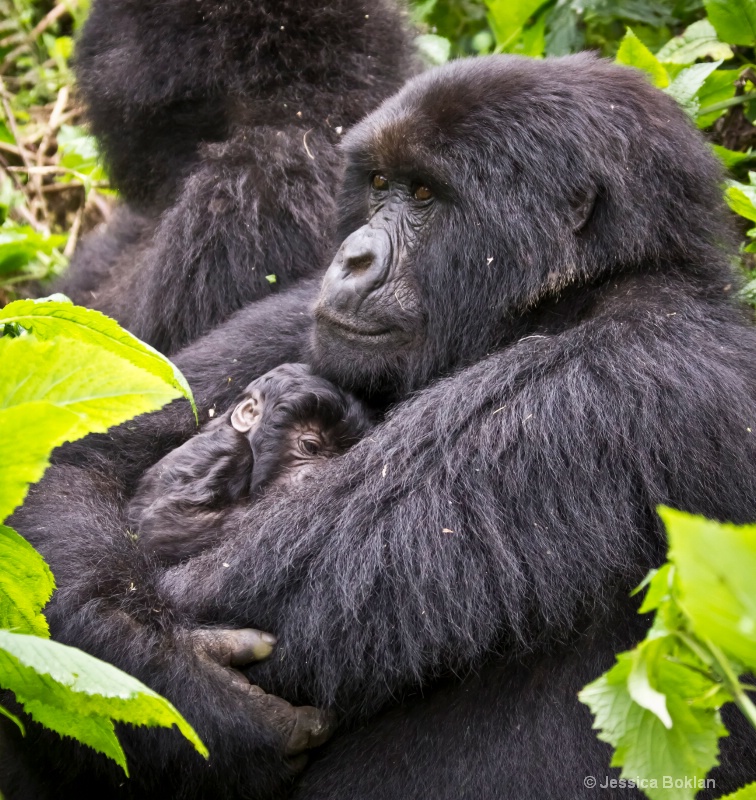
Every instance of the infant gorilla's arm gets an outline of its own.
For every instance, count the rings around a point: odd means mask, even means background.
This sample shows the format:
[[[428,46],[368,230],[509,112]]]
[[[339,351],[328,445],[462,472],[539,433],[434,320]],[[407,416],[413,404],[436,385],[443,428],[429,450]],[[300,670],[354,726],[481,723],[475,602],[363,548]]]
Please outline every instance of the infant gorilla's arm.
[[[166,561],[174,562],[194,555],[218,541],[225,520],[232,509],[250,505],[270,483],[286,488],[300,481],[326,459],[343,453],[364,435],[371,425],[368,411],[352,396],[325,379],[313,375],[309,367],[303,364],[286,364],[276,368],[249,384],[234,406],[204,428],[202,432],[170,453],[144,474],[128,512],[129,524],[138,531],[141,547]]]
[[[252,472],[252,452],[246,437],[229,424],[230,412],[206,426],[203,431],[170,453],[146,472],[128,509],[129,526],[138,532],[141,546],[147,551],[172,561],[188,557],[216,541],[227,510],[248,494],[250,476]]]

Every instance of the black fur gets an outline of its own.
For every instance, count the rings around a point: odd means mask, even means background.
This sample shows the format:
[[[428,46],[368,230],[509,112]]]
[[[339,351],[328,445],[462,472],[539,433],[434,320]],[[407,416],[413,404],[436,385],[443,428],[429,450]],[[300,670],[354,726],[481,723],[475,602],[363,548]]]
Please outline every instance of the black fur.
[[[56,288],[80,303],[103,310],[160,351],[174,352],[242,307],[321,269],[330,239],[339,161],[335,148],[341,133],[398,88],[414,68],[405,19],[390,0],[333,0],[327,4],[296,0],[96,0],[76,48],[76,72],[93,131],[101,143],[113,182],[125,201],[105,228],[83,239],[68,273]]]
[[[218,541],[227,518],[236,509],[250,507],[272,483],[285,490],[316,470],[329,458],[344,453],[370,430],[371,415],[357,399],[323,378],[315,375],[306,364],[283,364],[253,381],[228,410],[205,425],[201,432],[168,454],[143,475],[127,513],[131,530],[138,535],[139,545],[165,563],[175,562],[195,555]],[[257,419],[248,429],[240,430],[233,416],[239,407],[246,407],[254,403]],[[310,430],[305,440],[318,448],[314,454],[297,448],[297,430],[303,425]]]
[[[665,541],[654,508],[659,502],[737,523],[756,519],[756,332],[734,300],[719,170],[705,143],[674,103],[632,70],[581,56],[540,62],[502,57],[457,62],[419,77],[359,126],[349,138],[341,234],[354,234],[370,213],[369,176],[376,170],[434,183],[435,210],[400,236],[392,265],[407,282],[424,325],[398,347],[371,348],[318,323],[314,340],[300,310],[318,296],[314,285],[251,306],[177,357],[203,409],[226,406],[251,375],[304,355],[311,341],[319,368],[342,383],[394,398],[387,420],[310,483],[284,497],[270,496],[230,519],[219,547],[166,572],[140,560],[123,535],[123,507],[141,472],[192,431],[189,410],[181,404],[65,450],[13,522],[48,558],[61,585],[48,610],[54,637],[83,646],[144,678],[188,715],[214,753],[208,769],[172,733],[125,733],[134,777],[120,792],[129,797],[270,797],[286,783],[253,715],[231,705],[232,689],[210,683],[182,649],[186,629],[199,624],[250,625],[274,632],[280,641],[271,659],[248,670],[251,680],[289,700],[333,707],[342,715],[342,733],[315,755],[289,796],[304,799],[500,798],[568,800],[586,796],[584,777],[612,775],[609,748],[597,740],[576,692],[644,634],[630,590],[664,557]],[[754,778],[754,733],[734,728],[715,773],[717,797]],[[41,760],[48,750],[25,751],[26,764],[49,776],[58,797],[72,796],[95,768],[80,756],[63,776]],[[592,211],[578,226],[574,211],[586,196],[596,196]],[[617,800],[641,796],[632,789],[601,791]]]

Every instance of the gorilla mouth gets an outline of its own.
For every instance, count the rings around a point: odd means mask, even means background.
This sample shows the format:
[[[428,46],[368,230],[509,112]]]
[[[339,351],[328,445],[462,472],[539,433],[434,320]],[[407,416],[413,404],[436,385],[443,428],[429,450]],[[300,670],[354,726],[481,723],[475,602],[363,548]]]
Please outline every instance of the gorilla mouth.
[[[381,328],[369,329],[356,326],[352,323],[318,310],[316,313],[317,322],[318,326],[322,326],[333,329],[337,329],[339,335],[349,338],[373,339],[382,338],[388,338],[392,336],[394,332],[391,328]]]

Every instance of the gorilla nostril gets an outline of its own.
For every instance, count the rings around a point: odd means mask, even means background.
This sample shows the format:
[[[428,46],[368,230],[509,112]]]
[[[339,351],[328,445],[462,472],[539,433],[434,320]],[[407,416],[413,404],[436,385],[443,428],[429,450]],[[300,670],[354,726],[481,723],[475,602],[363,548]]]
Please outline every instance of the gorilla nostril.
[[[358,256],[348,257],[345,261],[344,265],[347,270],[352,273],[359,273],[366,272],[372,265],[375,259],[374,254],[366,253]]]

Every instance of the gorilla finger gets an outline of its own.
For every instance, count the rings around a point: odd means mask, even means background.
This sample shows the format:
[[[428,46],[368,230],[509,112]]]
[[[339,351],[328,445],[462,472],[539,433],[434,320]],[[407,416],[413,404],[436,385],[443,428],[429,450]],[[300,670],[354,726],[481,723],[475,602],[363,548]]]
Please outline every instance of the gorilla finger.
[[[195,648],[204,655],[223,667],[243,666],[255,661],[263,660],[271,654],[276,643],[276,638],[271,634],[253,629],[199,629],[192,631],[191,636]]]
[[[286,755],[295,756],[305,751],[319,746],[329,739],[336,727],[336,718],[333,713],[308,706],[294,707],[295,721],[286,745]]]

